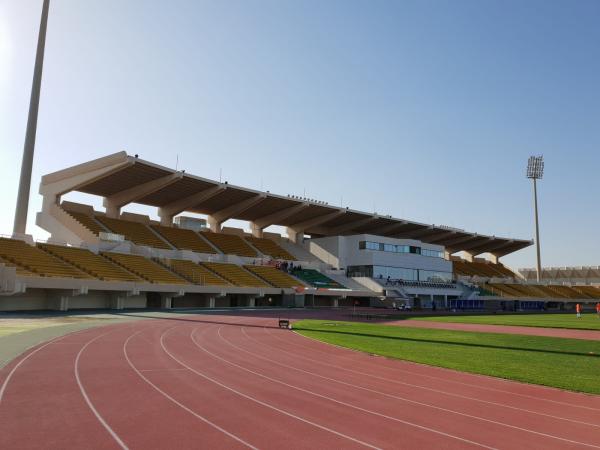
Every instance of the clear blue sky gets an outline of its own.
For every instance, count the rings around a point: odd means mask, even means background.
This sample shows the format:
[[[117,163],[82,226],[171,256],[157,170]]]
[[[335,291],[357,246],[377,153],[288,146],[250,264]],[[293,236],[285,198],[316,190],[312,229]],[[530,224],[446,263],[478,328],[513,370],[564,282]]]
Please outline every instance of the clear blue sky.
[[[600,169],[600,1],[285,1],[215,1],[51,0],[51,6],[28,231],[43,239],[46,234],[34,225],[35,213],[42,208],[38,190],[40,175],[123,149],[172,168],[179,154],[180,168],[201,176],[218,178],[220,169],[228,182],[283,194],[299,194],[361,209],[408,219],[463,228],[470,231],[520,238],[532,238],[531,186],[524,173],[529,154],[544,154],[546,175],[540,186],[543,265],[600,265],[598,173]],[[0,0],[0,194],[3,206],[0,233],[11,232],[42,0]],[[532,247],[505,258],[506,263],[516,267],[535,265]]]

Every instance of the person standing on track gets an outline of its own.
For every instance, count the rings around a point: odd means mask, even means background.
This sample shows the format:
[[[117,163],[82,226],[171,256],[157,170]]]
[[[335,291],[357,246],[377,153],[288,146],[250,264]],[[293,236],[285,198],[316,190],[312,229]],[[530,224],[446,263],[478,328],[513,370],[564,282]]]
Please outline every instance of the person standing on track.
[[[599,319],[600,317],[600,303],[599,301],[596,305],[596,311]]]
[[[575,306],[576,313],[576,317],[579,318],[581,317],[581,306],[578,302]]]

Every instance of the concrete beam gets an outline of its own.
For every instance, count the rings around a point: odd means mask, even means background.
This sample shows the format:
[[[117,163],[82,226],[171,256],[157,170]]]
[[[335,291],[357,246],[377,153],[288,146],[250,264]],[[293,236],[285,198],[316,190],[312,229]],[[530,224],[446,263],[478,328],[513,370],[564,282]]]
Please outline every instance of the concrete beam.
[[[399,228],[406,226],[409,223],[406,221],[400,221],[402,222],[398,222],[380,227],[376,229],[367,231],[368,234],[378,235],[381,236],[385,236],[389,233],[392,233]]]
[[[428,238],[428,243],[443,245],[443,241],[447,241],[454,236],[456,236],[458,232],[456,231],[448,231],[438,236]]]
[[[440,240],[439,245],[443,245],[447,248],[450,249],[455,248],[460,244],[467,243],[474,240],[480,240],[484,238],[486,238],[475,234],[471,235],[465,236],[459,238],[451,239],[447,241],[441,241]]]
[[[170,225],[174,216],[188,209],[198,205],[219,194],[227,188],[226,184],[220,184],[212,187],[184,198],[177,200],[158,209],[158,214],[161,218],[161,224],[166,225]]]
[[[109,197],[104,197],[103,204],[107,210],[107,215],[110,217],[118,217],[118,211],[124,206],[137,200],[141,199],[150,194],[160,190],[180,180],[183,176],[183,172],[177,172],[133,187],[115,194]],[[117,212],[116,216],[112,215]]]
[[[513,240],[509,241],[505,241],[497,242],[492,244],[488,243],[485,243],[475,247],[469,248],[469,252],[474,255],[478,255],[484,253],[490,252],[504,248],[513,244]]]
[[[507,242],[507,245],[503,247],[494,250],[494,252],[493,252],[498,258],[522,249],[524,248],[519,241],[512,240],[509,242]]]
[[[362,226],[367,225],[380,219],[380,216],[376,215],[358,220],[352,222],[327,229],[327,234],[332,235],[339,235],[345,232],[350,231]]]
[[[220,225],[227,220],[233,218],[265,200],[266,198],[266,193],[261,193],[250,198],[234,204],[215,212],[206,219],[210,226],[211,223],[215,224],[218,229]]]
[[[393,237],[399,239],[411,239],[412,233],[423,230],[424,226],[423,225],[407,222],[398,225],[402,227],[392,235],[388,237]]]
[[[255,219],[253,223],[261,230],[271,225],[277,225],[282,221],[305,209],[311,205],[305,201],[304,203],[300,203],[290,207],[287,207],[274,213]]]
[[[484,245],[488,245],[489,243],[493,242],[493,238],[485,237],[480,237],[480,239],[467,243],[457,246],[457,251],[463,251],[470,252],[471,254],[472,249],[477,249]]]
[[[423,228],[412,231],[405,232],[404,231],[403,236],[408,239],[417,239],[421,237],[426,236],[429,234],[435,233],[436,231],[434,226],[429,226],[424,229]]]
[[[347,213],[345,209],[343,210],[337,210],[314,218],[301,222],[293,224],[288,227],[296,230],[305,230],[320,225],[336,218]]]
[[[444,239],[454,235],[454,231],[444,231],[436,230],[435,232],[422,237],[422,240],[425,239],[424,242],[432,244],[436,244],[439,239]]]

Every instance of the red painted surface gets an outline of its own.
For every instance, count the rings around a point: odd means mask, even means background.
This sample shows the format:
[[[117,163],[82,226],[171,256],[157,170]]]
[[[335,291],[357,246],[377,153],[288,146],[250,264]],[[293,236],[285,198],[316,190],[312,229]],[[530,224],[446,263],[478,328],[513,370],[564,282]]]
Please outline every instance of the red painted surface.
[[[40,349],[31,349],[0,371],[0,386],[12,371],[0,401],[0,448],[127,448],[154,449],[177,448],[458,448],[600,448],[600,397],[523,384],[373,356],[324,344],[277,327],[278,312],[239,312],[223,315],[190,315],[148,320],[91,329],[68,335]],[[311,316],[334,317],[335,313],[296,312],[285,315],[291,318]]]

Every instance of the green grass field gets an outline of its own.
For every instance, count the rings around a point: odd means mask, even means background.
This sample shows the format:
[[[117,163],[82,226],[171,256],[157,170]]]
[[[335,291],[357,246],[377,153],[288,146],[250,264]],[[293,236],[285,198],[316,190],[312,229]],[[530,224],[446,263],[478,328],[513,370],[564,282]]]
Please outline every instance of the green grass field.
[[[448,316],[411,318],[411,320],[421,320],[441,322],[469,323],[475,324],[510,325],[534,327],[562,328],[575,329],[600,330],[600,318],[594,313],[590,313],[582,314],[582,318],[577,318],[574,312],[571,314],[540,314],[510,315],[491,315],[469,316]]]
[[[593,341],[491,333],[481,333],[412,328],[359,323],[315,320],[304,320],[294,324],[294,329],[302,335],[333,344],[374,354],[469,372],[590,393],[600,394],[600,384],[598,376],[600,372],[600,341]]]

